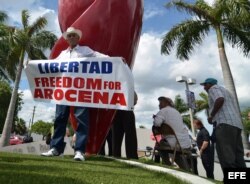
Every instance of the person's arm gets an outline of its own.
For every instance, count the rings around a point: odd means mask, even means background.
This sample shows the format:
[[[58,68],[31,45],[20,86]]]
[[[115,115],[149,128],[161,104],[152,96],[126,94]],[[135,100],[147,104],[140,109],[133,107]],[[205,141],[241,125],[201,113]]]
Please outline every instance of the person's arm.
[[[208,146],[209,142],[207,141],[203,141],[202,145],[200,149],[200,154],[201,156],[203,152]]]
[[[164,122],[164,118],[163,113],[164,112],[160,111],[155,115],[153,115],[154,121],[153,122],[154,126],[159,127],[160,127],[163,122]]]
[[[218,97],[220,98],[217,98],[215,102],[211,113],[209,117],[208,118],[208,122],[210,123],[214,122],[212,120],[218,111],[220,110],[224,103],[224,98],[222,97]]]

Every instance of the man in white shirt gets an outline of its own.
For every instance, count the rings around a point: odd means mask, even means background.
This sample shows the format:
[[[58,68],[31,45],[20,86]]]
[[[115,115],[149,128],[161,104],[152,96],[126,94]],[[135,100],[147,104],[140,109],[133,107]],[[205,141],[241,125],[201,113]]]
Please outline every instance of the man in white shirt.
[[[153,116],[154,120],[153,122],[154,126],[159,127],[164,123],[169,125],[174,131],[180,143],[181,148],[184,149],[191,149],[191,143],[187,129],[185,128],[181,114],[174,108],[174,105],[171,99],[166,97],[160,97],[158,98],[159,102],[159,107],[160,111],[155,115]],[[172,135],[167,135],[164,140],[161,140],[161,144],[165,140],[166,145],[168,145],[172,147],[174,147],[176,142],[176,138]],[[176,157],[175,161],[178,165],[180,168],[187,169],[182,159],[178,153]],[[167,156],[164,152],[164,156],[168,157],[168,153]],[[169,165],[170,162],[165,163]]]
[[[246,167],[244,159],[244,152],[241,134],[243,127],[241,122],[241,118],[239,112],[237,111],[236,104],[235,100],[228,90],[221,86],[217,85],[217,80],[213,78],[209,78],[200,84],[204,86],[204,89],[208,92],[209,112],[208,122],[213,125],[213,122],[217,122],[215,134],[216,140],[216,148],[218,156],[222,169],[229,168],[244,168]]]
[[[64,136],[66,131],[66,127],[68,119],[70,112],[70,106],[64,105],[56,105],[56,112],[54,126],[54,134],[50,145],[51,149],[47,152],[40,154],[43,156],[57,156],[63,153],[65,145],[64,144]],[[69,45],[67,49],[61,52],[57,59],[79,58],[84,57],[107,57],[107,56],[98,52],[94,51],[90,48],[86,46],[78,46],[79,41],[82,36],[82,32],[74,27],[69,27],[65,33],[62,35]],[[88,108],[84,107],[74,107],[74,114],[77,121],[76,140],[74,148],[75,152],[74,160],[81,161],[85,161],[84,154],[88,136],[89,118],[89,113]]]

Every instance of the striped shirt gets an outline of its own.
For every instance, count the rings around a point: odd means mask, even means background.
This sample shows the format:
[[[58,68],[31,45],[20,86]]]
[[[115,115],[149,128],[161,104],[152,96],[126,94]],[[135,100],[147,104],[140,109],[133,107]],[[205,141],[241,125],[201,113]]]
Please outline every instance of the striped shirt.
[[[222,123],[237,127],[241,129],[243,129],[243,126],[242,126],[240,114],[238,112],[236,107],[236,103],[233,97],[229,91],[223,87],[218,85],[213,85],[208,91],[209,103],[209,107],[210,115],[212,111],[214,106],[215,100],[221,97],[225,98],[224,99],[224,102],[222,106],[219,110],[215,115],[213,119],[213,121],[215,121],[217,122],[217,126]]]
[[[164,108],[163,108],[157,113],[155,118],[154,119],[154,125],[158,127],[160,127],[162,123],[165,123],[169,125],[174,131],[180,143],[180,146],[185,149],[186,148],[190,148],[191,146],[191,141],[189,137],[188,131],[185,127],[183,122],[181,114],[174,108],[168,106]],[[171,147],[174,147],[176,143],[176,140],[174,136],[173,135],[169,135],[164,138],[167,140]]]

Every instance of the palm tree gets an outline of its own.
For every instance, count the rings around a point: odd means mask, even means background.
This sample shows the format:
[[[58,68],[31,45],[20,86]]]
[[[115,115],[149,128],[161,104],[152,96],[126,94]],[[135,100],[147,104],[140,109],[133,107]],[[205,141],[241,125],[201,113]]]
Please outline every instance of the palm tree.
[[[191,15],[195,15],[197,17],[185,21],[173,27],[163,38],[161,49],[161,54],[169,55],[175,44],[177,44],[176,56],[180,59],[188,59],[193,50],[195,45],[201,44],[204,38],[209,32],[211,30],[215,31],[217,38],[217,42],[225,86],[233,95],[238,105],[238,111],[240,111],[238,100],[232,75],[225,50],[224,45],[224,38],[234,47],[236,47],[242,50],[245,56],[249,56],[250,46],[250,0],[215,0],[212,6],[208,5],[204,0],[197,0],[193,5],[180,0],[172,1],[166,5],[167,8],[176,7],[180,11],[184,11]],[[245,141],[244,143],[247,148],[247,145]]]
[[[191,124],[190,115],[188,114],[189,108],[187,104],[185,102],[181,97],[180,95],[176,95],[174,101],[174,106],[177,111],[181,113],[183,120],[184,123],[190,128],[191,128]]]
[[[195,112],[199,112],[205,110],[207,116],[209,115],[208,108],[209,110],[208,99],[208,95],[206,93],[202,92],[198,95],[202,98],[200,100],[196,100],[195,102],[196,106]]]
[[[174,101],[174,105],[176,109],[177,110],[182,114],[188,112],[189,109],[187,105],[183,99],[182,99],[180,95],[176,95]]]
[[[5,57],[7,52],[6,52],[8,48],[8,44],[7,46],[6,43],[1,41],[3,36],[4,36],[8,33],[5,25],[4,24],[4,23],[8,17],[6,13],[2,11],[0,11],[0,79],[3,79],[7,81],[8,82],[10,82],[10,80],[7,73],[5,71],[4,66],[4,62],[3,62]]]
[[[35,20],[33,24],[29,25],[29,14],[27,10],[23,10],[21,14],[23,28],[21,29],[17,28],[9,27],[9,35],[1,38],[1,42],[6,41],[9,45],[10,49],[5,60],[7,70],[12,78],[15,78],[15,82],[5,122],[0,143],[0,147],[8,145],[8,142],[10,135],[13,120],[15,105],[17,97],[19,84],[23,67],[24,59],[27,54],[28,59],[47,59],[43,52],[46,49],[51,49],[57,39],[55,35],[50,32],[43,30],[47,23],[46,18],[40,17]]]

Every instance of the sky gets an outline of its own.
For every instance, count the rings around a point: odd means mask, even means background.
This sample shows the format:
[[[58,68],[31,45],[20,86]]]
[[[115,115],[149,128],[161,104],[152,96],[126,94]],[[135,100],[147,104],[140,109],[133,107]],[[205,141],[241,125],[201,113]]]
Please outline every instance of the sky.
[[[138,102],[135,108],[136,123],[137,127],[141,125],[151,129],[152,123],[152,115],[158,113],[158,102],[157,98],[160,96],[167,96],[173,99],[179,94],[185,100],[185,84],[176,82],[176,77],[181,76],[196,79],[197,83],[196,85],[189,86],[191,91],[195,93],[197,99],[199,99],[199,93],[204,92],[203,87],[198,84],[210,76],[217,79],[219,85],[224,85],[217,46],[216,35],[212,32],[206,37],[201,45],[197,46],[188,61],[181,61],[176,58],[174,52],[167,56],[161,54],[160,49],[163,36],[175,25],[181,21],[191,17],[183,13],[167,9],[164,6],[169,0],[144,0],[144,13],[142,31],[133,69],[133,73],[135,84],[135,89],[138,95]],[[51,31],[59,37],[61,34],[57,18],[57,0],[27,0],[23,1],[17,0],[0,0],[1,5],[0,10],[4,10],[9,16],[9,23],[16,26],[20,25],[20,14],[23,9],[27,9],[31,16],[31,22],[39,16],[45,16],[48,20],[47,30]],[[249,84],[249,79],[248,74],[250,66],[249,58],[244,57],[242,53],[237,49],[232,47],[227,43],[225,43],[226,51],[233,76],[239,100],[240,105],[242,109],[250,107]],[[34,118],[34,122],[38,120],[50,121],[54,118],[55,110],[55,104],[51,104],[34,102],[31,95],[25,74],[23,74],[20,85],[20,90],[24,94],[23,98],[24,104],[21,112],[19,112],[19,117],[24,119],[27,124],[31,121],[34,106],[36,106]],[[203,112],[197,115],[205,121],[205,116]],[[208,4],[213,1],[207,0]]]

